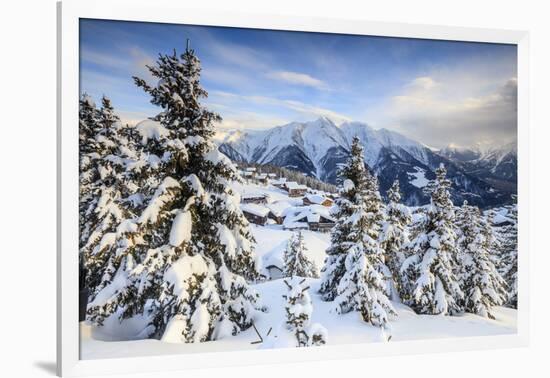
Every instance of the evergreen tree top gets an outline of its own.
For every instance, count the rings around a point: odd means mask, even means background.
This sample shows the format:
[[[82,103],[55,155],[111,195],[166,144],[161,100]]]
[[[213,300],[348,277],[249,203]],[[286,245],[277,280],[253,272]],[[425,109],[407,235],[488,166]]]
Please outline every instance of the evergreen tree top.
[[[453,212],[453,208],[454,206],[452,202],[451,197],[449,190],[452,184],[451,181],[446,178],[447,171],[444,165],[442,163],[440,167],[435,170],[436,177],[427,187],[427,191],[431,194],[431,199],[432,211],[440,211],[444,209],[448,210],[449,214]]]
[[[397,203],[399,203],[401,199],[400,189],[399,182],[398,180],[395,180],[390,188],[387,193],[388,198],[390,202]]]
[[[221,116],[202,107],[199,102],[201,98],[206,98],[209,94],[200,86],[200,76],[201,68],[200,61],[195,54],[194,50],[188,48],[184,53],[178,54],[175,49],[171,55],[160,54],[155,65],[147,66],[152,76],[158,79],[156,86],[149,85],[144,79],[134,76],[133,78],[137,86],[142,88],[151,95],[151,103],[160,107],[164,110],[154,118],[167,128],[178,132],[180,138],[188,136],[200,136],[204,138],[211,138],[214,134],[213,122],[221,121]]]

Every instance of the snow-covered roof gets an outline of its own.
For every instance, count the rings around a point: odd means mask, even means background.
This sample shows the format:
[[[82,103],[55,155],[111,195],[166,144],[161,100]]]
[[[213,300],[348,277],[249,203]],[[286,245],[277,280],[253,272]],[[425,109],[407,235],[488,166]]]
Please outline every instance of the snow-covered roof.
[[[260,180],[261,179],[267,178],[267,174],[263,173],[264,174],[260,174],[257,176]]]
[[[261,193],[246,193],[242,194],[242,196],[243,199],[260,198],[267,198],[268,196],[267,194]]]
[[[272,183],[276,185],[281,185],[286,183],[287,179],[283,177],[280,178],[276,180],[273,180]]]
[[[306,193],[305,198],[312,203],[317,204],[321,204],[327,200],[328,198],[318,194],[307,194]]]
[[[267,206],[272,213],[276,216],[283,216],[286,210],[293,207],[293,205],[287,201],[277,201],[275,202],[267,205]]]
[[[246,168],[246,171],[251,172],[255,172],[256,170],[256,168],[254,167],[250,167]]]
[[[278,268],[282,270],[284,266],[283,253],[280,248],[275,248],[262,257],[262,266],[266,268],[273,267],[273,266]]]
[[[298,184],[297,182],[291,181],[292,182],[288,182],[284,185],[290,190],[295,189],[300,189],[307,190],[308,187],[305,185]]]
[[[303,223],[307,222],[310,223],[314,223],[319,222],[321,217],[329,220],[334,222],[335,220],[330,214],[330,209],[321,205],[311,205],[309,206],[295,207],[289,208],[284,212],[285,220],[284,218],[283,226],[286,228],[292,228],[301,227],[296,223]]]
[[[267,207],[255,204],[249,203],[251,204],[241,204],[240,207],[242,211],[251,214],[261,217],[265,217],[269,213],[269,209]]]

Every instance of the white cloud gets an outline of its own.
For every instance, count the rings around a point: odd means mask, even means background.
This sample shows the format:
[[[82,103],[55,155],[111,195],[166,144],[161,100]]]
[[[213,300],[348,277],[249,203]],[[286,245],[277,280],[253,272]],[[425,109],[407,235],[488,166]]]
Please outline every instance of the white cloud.
[[[111,54],[101,52],[85,48],[80,49],[80,57],[81,61],[105,67],[112,68],[117,68],[126,67],[128,63],[125,59],[120,58],[116,57]]]
[[[201,36],[203,43],[200,50],[206,51],[213,56],[216,56],[217,60],[224,65],[230,64],[243,68],[264,71],[268,70],[270,58],[267,53],[246,46],[224,42],[220,42],[213,37],[209,36],[207,32],[203,32]]]
[[[386,105],[384,113],[385,121],[399,131],[412,136],[421,141],[430,145],[441,147],[450,143],[466,146],[480,143],[489,144],[503,144],[515,139],[517,134],[517,78],[511,78],[493,86],[489,93],[466,96],[456,81],[436,80],[429,77],[421,77],[415,79],[405,86],[400,93],[392,97]]]
[[[409,85],[411,88],[418,90],[429,90],[435,87],[436,85],[436,81],[432,78],[428,76],[421,76],[423,77],[418,77],[413,80]]]
[[[304,103],[304,102],[287,99],[280,99],[272,97],[252,95],[242,95],[220,91],[214,91],[210,93],[211,96],[210,101],[230,108],[236,105],[245,105],[248,110],[260,115],[266,111],[260,109],[256,109],[250,104],[255,104],[261,107],[268,107],[272,108],[272,112],[279,114],[288,114],[291,121],[304,120],[311,120],[321,116],[325,116],[333,120],[334,122],[339,123],[346,121],[351,121],[352,119],[346,115],[337,112],[330,109]],[[278,124],[273,124],[269,126],[275,126]]]
[[[283,81],[287,83],[315,88],[321,90],[328,90],[328,85],[323,81],[313,77],[307,74],[289,71],[270,71],[267,76],[272,79]]]

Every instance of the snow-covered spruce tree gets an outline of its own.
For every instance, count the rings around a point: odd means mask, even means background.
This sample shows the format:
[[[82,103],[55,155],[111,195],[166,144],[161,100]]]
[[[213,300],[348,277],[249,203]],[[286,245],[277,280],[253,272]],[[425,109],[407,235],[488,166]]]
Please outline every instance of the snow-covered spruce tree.
[[[454,223],[455,219],[454,207],[448,190],[451,183],[446,177],[446,169],[442,164],[436,171],[436,179],[430,183],[428,189],[431,194],[431,202],[422,225],[422,229],[410,244],[411,254],[405,261],[402,267],[402,274],[412,277],[412,286],[407,303],[411,305],[417,313],[426,314],[454,314],[461,311],[460,302],[463,298],[463,294],[459,286],[458,278],[454,275],[457,255],[456,236]]]
[[[144,79],[134,78],[136,85],[150,95],[152,103],[163,109],[148,130],[155,140],[150,149],[146,146],[142,154],[158,185],[154,191],[144,190],[144,208],[137,220],[117,232],[117,236],[110,245],[117,251],[115,260],[111,260],[102,288],[88,310],[90,319],[99,325],[115,312],[123,320],[143,313],[150,319],[144,334],[168,341],[185,342],[198,342],[216,339],[248,328],[252,322],[258,296],[246,281],[259,277],[253,247],[253,238],[238,203],[238,195],[231,188],[231,182],[240,179],[237,171],[230,161],[218,151],[212,140],[214,133],[213,123],[220,120],[219,116],[203,107],[199,100],[208,96],[200,84],[200,63],[193,50],[187,48],[184,54],[160,55],[155,66],[148,67],[152,75],[158,79],[157,85],[151,87]]]
[[[345,165],[341,167],[338,173],[339,195],[335,201],[335,210],[333,214],[337,221],[331,232],[331,245],[326,252],[327,256],[321,271],[321,282],[319,291],[322,295],[323,299],[327,301],[333,301],[337,294],[337,287],[340,280],[345,273],[345,260],[349,246],[352,242],[347,242],[347,238],[350,234],[352,230],[352,225],[347,221],[352,215],[356,207],[356,203],[361,202],[362,195],[366,189],[366,171],[362,149],[357,138],[354,138],[352,145],[351,155]]]
[[[408,207],[400,203],[401,196],[400,192],[399,183],[396,179],[391,188],[388,190],[387,195],[389,202],[385,209],[385,219],[383,223],[380,238],[381,246],[384,251],[385,263],[392,275],[391,296],[393,300],[399,300],[406,290],[407,284],[406,279],[401,273],[401,267],[406,258],[405,247],[409,241],[408,226],[411,222],[411,214]]]
[[[464,293],[464,310],[484,317],[494,318],[490,311],[492,307],[502,305],[506,299],[506,285],[490,258],[490,251],[495,240],[493,232],[490,225],[481,214],[478,208],[470,205],[465,201],[459,212],[458,220],[461,232],[458,244],[460,251],[460,259],[462,282],[462,289]]]
[[[292,277],[296,276],[301,277],[309,277],[318,278],[319,274],[315,263],[308,258],[306,253],[307,249],[304,242],[303,232],[299,231],[293,234],[287,245],[287,247],[284,253],[284,277]]]
[[[495,237],[495,241],[491,250],[490,257],[498,272],[503,276],[504,266],[503,268],[500,252],[501,252],[502,238],[500,234],[500,228],[495,222],[495,218],[498,222],[497,208],[492,208],[494,209],[489,209],[484,212],[483,211],[483,215],[492,228]]]
[[[294,276],[283,280],[288,289],[287,295],[283,296],[286,300],[285,307],[287,329],[291,331],[295,337],[297,347],[314,346],[320,346],[326,344],[328,340],[328,331],[319,323],[310,324],[313,310],[312,302],[308,292],[310,286],[305,286],[306,279]]]
[[[310,338],[306,330],[309,325],[313,308],[310,296],[308,292],[309,286],[305,286],[304,284],[306,280],[304,278],[296,277],[291,277],[283,281],[289,290],[284,298],[287,300],[285,306],[286,318],[286,322],[287,328],[296,336],[296,346],[299,347],[308,346],[310,342]]]
[[[143,155],[144,147],[149,148],[148,143],[142,143],[142,138],[139,131],[135,126],[124,125],[119,130],[119,150],[117,157],[121,164],[125,165],[125,170],[120,176],[123,201],[133,212],[137,212],[143,209],[144,201],[144,193],[150,192],[152,187],[158,187],[159,182],[155,181],[154,170],[154,165],[148,164]],[[151,180],[155,182],[155,185],[148,184]]]
[[[499,240],[498,253],[500,256],[501,275],[506,281],[508,288],[508,297],[505,305],[516,309],[518,304],[517,293],[517,279],[518,257],[518,217],[517,204],[512,205],[506,206],[507,211],[506,216],[506,220],[503,226],[498,227],[498,234]]]
[[[101,242],[104,235],[114,232],[122,220],[131,216],[128,210],[121,202],[124,183],[122,176],[126,168],[124,162],[119,156],[119,147],[121,140],[119,133],[121,126],[110,100],[105,95],[102,99],[102,106],[97,113],[97,123],[99,127],[94,137],[95,143],[95,150],[90,154],[92,169],[98,174],[94,175],[95,180],[90,183],[94,197],[90,203],[85,214],[85,228],[88,232],[88,237],[81,249],[81,253],[86,271],[86,285],[92,297],[103,276],[109,256],[110,247]]]
[[[342,278],[338,286],[338,295],[335,299],[337,312],[344,313],[354,310],[359,311],[364,321],[373,325],[385,328],[390,316],[396,316],[397,314],[392,306],[387,293],[383,275],[376,269],[373,262],[368,253],[365,253],[364,247],[359,244],[350,247],[350,250],[346,257],[345,264],[346,272]],[[374,248],[374,243],[367,247]]]
[[[81,248],[88,239],[90,231],[89,226],[86,221],[89,210],[97,200],[97,192],[92,184],[97,180],[98,172],[95,168],[95,161],[98,157],[96,152],[97,148],[97,143],[95,138],[100,128],[98,120],[98,110],[95,103],[88,94],[83,94],[80,99],[79,104],[79,244]]]
[[[383,252],[378,242],[381,218],[381,200],[376,180],[366,169],[363,158],[363,151],[358,138],[354,138],[351,151],[351,156],[340,172],[340,177],[343,182],[340,197],[336,200],[337,210],[335,214],[337,221],[331,233],[331,245],[327,251],[320,289],[323,299],[336,302],[337,311],[344,313],[355,310],[360,312],[365,321],[383,327],[390,316],[396,314],[389,300],[383,272]]]

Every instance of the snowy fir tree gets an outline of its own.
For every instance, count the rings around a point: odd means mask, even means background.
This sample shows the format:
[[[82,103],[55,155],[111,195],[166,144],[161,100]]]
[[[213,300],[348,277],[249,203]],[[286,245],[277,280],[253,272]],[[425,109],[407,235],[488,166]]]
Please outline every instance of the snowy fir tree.
[[[287,329],[288,329],[295,335],[296,341],[296,346],[301,347],[309,345],[309,337],[306,330],[309,325],[313,308],[310,297],[308,292],[309,286],[304,286],[305,279],[297,277],[292,277],[283,281],[289,290],[284,297],[286,301],[285,308]]]
[[[360,312],[365,321],[378,326],[384,326],[390,315],[396,314],[388,298],[383,268],[383,251],[378,241],[382,216],[382,204],[376,179],[367,171],[363,158],[363,151],[358,138],[354,138],[350,158],[340,171],[340,177],[343,184],[340,193],[340,197],[336,200],[337,210],[335,214],[337,221],[331,233],[331,245],[328,250],[321,280],[320,292],[324,300],[335,301],[337,309],[341,314],[355,310]]]
[[[105,95],[102,99],[102,106],[97,112],[95,135],[91,135],[94,141],[94,150],[86,155],[90,158],[90,170],[95,174],[88,176],[94,179],[89,183],[94,200],[89,201],[85,214],[84,228],[88,237],[80,249],[86,271],[86,285],[92,297],[102,277],[106,264],[109,259],[108,253],[110,249],[102,243],[104,235],[114,232],[122,220],[131,216],[129,212],[122,202],[122,194],[124,183],[122,177],[126,168],[125,163],[118,157],[121,138],[119,134],[121,127],[119,119],[115,112],[110,100]]]
[[[498,240],[497,253],[500,259],[499,269],[502,276],[507,284],[509,294],[505,305],[516,309],[518,304],[517,293],[517,279],[518,257],[518,217],[517,204],[505,206],[506,211],[505,218],[502,224],[496,227],[496,231]]]
[[[360,244],[351,247],[349,252],[346,257],[345,264],[346,272],[340,281],[338,287],[337,296],[335,299],[337,313],[345,313],[354,310],[358,311],[364,321],[373,325],[385,328],[391,316],[397,315],[388,297],[384,280],[384,276],[375,268],[373,262]]]
[[[292,277],[283,280],[289,291],[284,297],[286,301],[285,305],[286,321],[286,328],[291,331],[295,338],[297,347],[314,346],[320,346],[326,344],[328,339],[328,333],[326,329],[318,323],[310,324],[313,307],[311,299],[308,292],[310,286],[305,286],[307,281],[303,278],[297,277]]]
[[[304,242],[303,232],[299,231],[294,233],[287,245],[287,247],[284,253],[284,277],[292,277],[296,276],[301,277],[307,277],[318,278],[319,274],[315,263],[308,258],[306,253],[307,249]]]
[[[398,300],[402,295],[406,295],[407,287],[406,277],[401,274],[401,268],[406,257],[405,251],[405,247],[409,241],[408,226],[411,222],[411,214],[408,207],[400,203],[401,197],[399,183],[396,179],[387,193],[388,203],[385,209],[385,219],[383,223],[380,238],[381,246],[384,251],[384,255],[385,263],[391,273],[392,277],[390,292],[393,300]]]
[[[357,138],[353,140],[351,155],[349,159],[344,166],[340,168],[338,180],[341,186],[338,196],[335,201],[335,206],[334,217],[337,218],[337,222],[331,233],[331,245],[326,252],[327,256],[322,271],[320,292],[325,300],[332,301],[336,297],[338,284],[345,272],[345,260],[348,248],[354,241],[347,242],[346,237],[351,234],[352,229],[351,225],[347,220],[353,215],[357,203],[361,202],[363,193],[366,189],[366,171],[362,149]]]
[[[494,234],[490,225],[482,215],[477,207],[471,206],[465,202],[456,216],[461,231],[458,241],[458,246],[460,250],[460,262],[462,281],[462,289],[464,293],[464,311],[493,319],[491,312],[492,307],[501,305],[505,302],[507,295],[505,282],[498,272],[490,257],[490,251],[495,241]]]
[[[411,291],[407,297],[407,303],[413,307],[417,313],[426,314],[454,314],[461,311],[460,302],[463,298],[458,279],[455,275],[457,260],[457,252],[455,226],[455,213],[449,190],[451,183],[446,177],[446,169],[442,164],[436,171],[436,179],[430,183],[428,189],[431,194],[431,202],[421,226],[421,230],[410,244],[411,255],[404,262],[401,271],[411,282]]]
[[[83,94],[80,99],[79,104],[79,232],[80,236],[79,243],[81,247],[87,241],[90,231],[89,227],[86,223],[87,218],[91,208],[97,197],[97,193],[93,185],[97,178],[97,169],[95,169],[95,162],[98,156],[96,152],[97,146],[95,137],[98,133],[100,128],[98,120],[99,113],[95,103],[88,94]]]
[[[92,255],[104,234],[118,225],[126,213],[120,193],[127,183],[124,179],[127,162],[124,151],[129,152],[126,143],[126,139],[120,134],[121,126],[109,99],[104,96],[102,100],[102,106],[98,109],[90,96],[85,94],[81,97],[79,110],[80,168],[80,237],[81,265],[84,266],[86,286],[92,294],[102,270],[102,261],[105,256],[103,252]]]
[[[104,242],[113,251],[96,296],[88,309],[89,319],[100,326],[108,316],[118,316],[121,320],[144,314],[149,319],[143,335],[178,342],[199,342],[217,339],[244,330],[251,325],[257,307],[258,295],[247,283],[259,277],[253,246],[254,241],[247,222],[239,207],[239,197],[231,187],[232,182],[240,180],[237,170],[227,158],[219,152],[212,140],[214,133],[214,122],[220,121],[220,117],[202,106],[200,100],[208,95],[200,84],[200,63],[193,50],[188,48],[183,54],[160,55],[155,65],[147,68],[158,81],[154,87],[141,78],[134,78],[136,85],[151,96],[151,103],[163,109],[154,119],[141,126],[144,147],[141,153],[141,170],[153,177],[143,184],[141,191],[143,205],[138,217],[122,222],[110,239]]]

